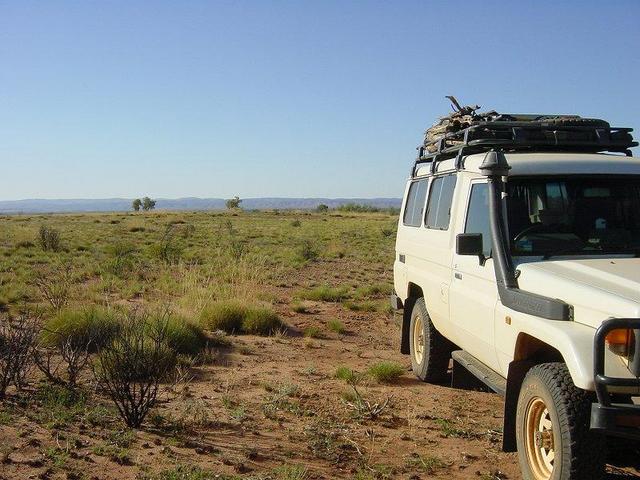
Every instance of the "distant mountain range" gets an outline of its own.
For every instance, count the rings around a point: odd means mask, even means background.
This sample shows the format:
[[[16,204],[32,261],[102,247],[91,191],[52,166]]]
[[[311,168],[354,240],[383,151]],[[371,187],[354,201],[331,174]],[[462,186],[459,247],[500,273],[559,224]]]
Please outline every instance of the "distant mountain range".
[[[5,201],[0,201],[0,214],[34,213],[104,212],[115,212],[131,210],[132,199],[120,198],[105,199],[32,199]],[[322,203],[333,208],[349,203],[354,203],[383,208],[399,208],[401,204],[401,198],[275,198],[251,198],[243,199],[241,205],[243,209],[313,209]],[[156,209],[165,210],[220,210],[225,209],[225,199],[219,198],[194,198],[165,199],[161,198],[157,199]]]

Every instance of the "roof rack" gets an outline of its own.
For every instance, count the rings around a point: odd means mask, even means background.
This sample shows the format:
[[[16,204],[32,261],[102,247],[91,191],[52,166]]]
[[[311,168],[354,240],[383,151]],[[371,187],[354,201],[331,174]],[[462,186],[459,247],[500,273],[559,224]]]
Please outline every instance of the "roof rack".
[[[634,141],[631,133],[634,129],[611,127],[602,121],[589,125],[569,125],[541,120],[534,121],[528,120],[522,121],[497,121],[481,122],[460,130],[447,133],[433,141],[418,146],[418,156],[412,169],[412,176],[415,176],[416,170],[420,164],[431,163],[431,172],[435,173],[437,162],[456,157],[456,169],[462,168],[462,158],[467,155],[484,152],[494,149],[506,152],[526,151],[530,152],[557,151],[585,153],[616,152],[631,156],[630,148],[638,146],[638,142]]]

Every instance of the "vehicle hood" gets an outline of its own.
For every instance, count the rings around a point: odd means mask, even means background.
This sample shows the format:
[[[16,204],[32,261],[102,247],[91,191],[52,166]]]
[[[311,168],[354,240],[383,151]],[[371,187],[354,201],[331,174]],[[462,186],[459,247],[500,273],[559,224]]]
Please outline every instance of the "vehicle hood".
[[[519,272],[518,282],[521,289],[562,300],[574,306],[574,320],[596,328],[606,319],[613,317],[635,318],[640,317],[640,258],[606,257],[608,258],[596,258],[564,259],[528,262],[523,262],[517,265]]]

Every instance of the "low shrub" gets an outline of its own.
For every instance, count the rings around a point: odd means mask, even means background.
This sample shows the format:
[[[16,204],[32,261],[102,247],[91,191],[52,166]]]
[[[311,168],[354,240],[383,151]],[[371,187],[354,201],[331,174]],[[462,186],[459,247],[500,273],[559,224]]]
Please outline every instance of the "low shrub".
[[[71,389],[75,388],[82,372],[89,364],[91,354],[97,352],[114,339],[120,331],[120,324],[113,314],[106,310],[94,307],[81,310],[69,310],[60,312],[46,323],[40,335],[40,348],[35,350],[34,359],[37,366],[51,383],[65,385]]]
[[[40,345],[47,347],[57,347],[69,342],[75,347],[86,347],[90,353],[94,353],[111,341],[118,333],[120,325],[115,315],[108,310],[95,306],[77,310],[65,310],[61,311],[45,323],[40,339]]]
[[[170,316],[167,318],[160,317],[151,321],[156,322],[166,322],[166,343],[172,350],[181,355],[196,356],[204,349],[207,343],[207,339],[201,326],[194,323],[184,318],[175,316]]]
[[[295,302],[291,305],[291,309],[296,313],[309,313],[309,311],[308,306],[301,302]]]
[[[391,293],[392,289],[391,286],[384,284],[372,284],[359,287],[355,290],[354,294],[354,298],[358,299],[362,299],[381,298],[386,296]]]
[[[405,370],[402,366],[396,363],[387,361],[383,361],[373,365],[367,370],[367,374],[377,381],[379,383],[394,383],[404,374]]]
[[[61,248],[61,244],[59,231],[46,225],[42,225],[39,230],[38,237],[37,239],[41,247],[45,251],[51,251],[58,252]]]
[[[331,287],[327,285],[324,285],[303,291],[298,294],[302,299],[315,301],[334,302],[341,302],[349,297],[347,287]]]
[[[309,240],[304,240],[300,245],[298,249],[298,256],[304,261],[312,261],[316,260],[319,256],[319,252],[317,248],[313,242]]]
[[[201,326],[209,330],[222,330],[228,333],[241,333],[263,335],[271,335],[284,326],[277,314],[270,308],[243,304],[237,301],[219,301],[208,305],[202,310],[200,317]]]
[[[263,335],[271,335],[284,326],[283,323],[277,314],[269,308],[263,307],[252,307],[248,309],[242,324],[242,329],[244,333]]]
[[[346,329],[344,325],[340,320],[336,319],[333,319],[328,322],[328,329],[333,332],[338,334],[342,334],[346,333]]]
[[[141,425],[150,410],[155,406],[160,383],[170,377],[177,367],[177,355],[168,345],[169,341],[168,328],[169,321],[167,317],[150,319],[145,315],[137,315],[133,312],[123,323],[119,334],[113,342],[102,349],[97,358],[95,373],[98,382],[111,398],[127,426],[137,428]]]
[[[37,415],[39,422],[51,428],[62,428],[71,423],[85,412],[87,404],[87,395],[84,391],[77,389],[70,389],[65,386],[43,383],[37,390],[35,397],[41,408]]]
[[[359,312],[374,312],[378,310],[378,304],[373,301],[365,301],[363,302],[347,302],[345,305],[349,310]]]
[[[337,368],[335,373],[335,377],[346,382],[350,384],[355,384],[359,379],[361,375],[357,372],[350,368],[345,366],[341,366]]]
[[[117,276],[120,276],[133,270],[135,266],[135,256],[136,250],[134,246],[127,243],[120,242],[109,246],[107,250],[111,257],[105,264],[105,270]]]
[[[304,336],[310,338],[314,338],[318,339],[323,337],[321,330],[318,327],[313,326],[305,328],[304,332]]]
[[[7,387],[12,383],[20,389],[23,385],[25,377],[31,363],[32,353],[37,337],[37,319],[29,317],[27,314],[22,314],[15,318],[1,319],[0,322],[0,399],[4,398]]]
[[[217,330],[221,330],[228,333],[241,333],[243,320],[246,316],[247,308],[245,305],[237,301],[219,301],[207,305],[202,311],[200,315],[200,323],[203,328],[213,331]]]
[[[351,202],[341,205],[336,208],[337,211],[351,213],[374,213],[382,211],[379,207],[363,204],[359,204],[352,202]]]

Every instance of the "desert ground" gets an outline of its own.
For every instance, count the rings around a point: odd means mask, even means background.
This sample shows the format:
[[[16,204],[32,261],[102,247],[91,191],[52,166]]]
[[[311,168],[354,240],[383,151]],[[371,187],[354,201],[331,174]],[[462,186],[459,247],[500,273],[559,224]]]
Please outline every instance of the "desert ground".
[[[243,479],[303,480],[322,479],[521,479],[515,454],[501,452],[502,399],[497,395],[421,383],[411,375],[409,358],[399,353],[399,314],[389,307],[397,214],[393,212],[358,212],[348,210],[323,212],[167,212],[100,214],[8,216],[0,218],[0,314],[4,323],[26,318],[39,328],[32,352],[39,362],[26,361],[23,376],[8,383],[4,400],[0,400],[0,479],[155,479],[162,480]],[[50,339],[72,334],[90,316],[95,325],[115,318],[133,322],[159,318],[190,327],[173,345],[176,367],[159,383],[157,400],[138,428],[127,427],[104,384],[104,354],[95,337],[73,382],[59,342]],[[609,479],[638,478],[638,451],[615,446]],[[253,328],[242,322],[244,317],[254,319]],[[43,358],[55,365],[47,370]]]

